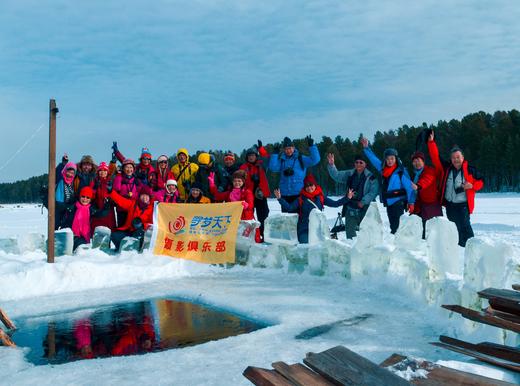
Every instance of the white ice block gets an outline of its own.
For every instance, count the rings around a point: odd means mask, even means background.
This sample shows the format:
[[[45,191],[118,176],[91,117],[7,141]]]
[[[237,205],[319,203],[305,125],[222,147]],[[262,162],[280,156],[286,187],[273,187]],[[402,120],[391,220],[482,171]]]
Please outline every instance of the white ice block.
[[[119,252],[128,251],[138,251],[139,249],[139,243],[140,243],[138,239],[130,236],[125,236],[122,241],[120,245]]]
[[[325,214],[321,211],[315,208],[310,213],[309,218],[309,222],[308,241],[309,245],[313,245],[321,243],[326,240],[330,239],[330,231]]]
[[[413,215],[403,214],[400,218],[399,228],[398,229],[395,236],[395,244],[400,248],[405,248],[411,250],[419,250],[423,247],[422,232],[423,227],[422,224],[422,220],[418,215]]]
[[[4,238],[0,239],[0,250],[6,253],[16,254],[20,254],[20,249],[18,244],[18,240],[16,238],[12,237],[13,238]]]
[[[46,249],[45,242],[45,235],[40,233],[36,233],[32,232],[33,233],[28,233],[21,235],[18,239],[18,244],[20,249],[20,253],[29,252],[39,250],[43,251]]]
[[[462,275],[463,269],[463,262],[458,244],[458,235],[455,223],[448,220],[444,217],[436,217],[426,222],[426,233],[427,253],[431,267],[431,280],[440,280],[445,278],[447,273],[458,275]]]
[[[93,237],[92,238],[92,248],[99,248],[102,250],[106,250],[110,249],[110,242],[111,232],[110,228],[102,226],[99,226],[95,228]]]
[[[54,236],[55,234],[55,256],[72,255],[73,253],[73,233],[70,228],[66,228],[55,231]]]
[[[382,244],[384,232],[383,225],[383,221],[376,202],[372,202],[365,216],[360,225],[360,229],[357,235],[354,247],[361,251]]]
[[[298,218],[298,214],[280,213],[269,215],[265,222],[264,237],[264,241],[271,243],[277,243],[281,244],[294,245],[298,244],[297,232],[296,229]]]

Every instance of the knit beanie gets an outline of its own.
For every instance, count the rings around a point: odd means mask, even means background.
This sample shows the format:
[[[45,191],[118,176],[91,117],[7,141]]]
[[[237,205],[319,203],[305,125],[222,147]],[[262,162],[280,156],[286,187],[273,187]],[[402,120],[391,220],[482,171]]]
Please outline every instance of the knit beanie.
[[[227,152],[224,157],[224,161],[230,160],[235,161],[236,157],[235,159],[235,154],[231,152]]]
[[[160,161],[164,161],[168,162],[168,156],[164,155],[162,155],[157,158],[157,163],[162,162]]]
[[[211,158],[209,153],[200,153],[198,156],[198,163],[201,165],[209,165],[211,161]]]
[[[417,158],[419,158],[423,160],[424,163],[425,159],[425,155],[424,153],[420,151],[417,151],[412,154],[411,159],[412,161]]]
[[[132,165],[135,169],[135,163],[132,159],[126,158],[122,163],[122,167],[123,167],[128,164]]]
[[[89,198],[92,199],[94,195],[93,190],[90,186],[84,186],[80,191],[80,197],[84,196]]]
[[[389,156],[395,156],[396,158],[398,157],[398,153],[396,149],[394,148],[388,148],[384,151],[383,155],[385,159]]]
[[[107,166],[106,162],[101,162],[98,168],[98,172],[101,171],[108,171],[109,169],[108,164]]]
[[[310,174],[306,176],[304,180],[304,186],[311,185],[311,184],[316,186],[318,185],[316,180],[314,176],[311,174]]]
[[[166,182],[165,186],[173,185],[177,186],[177,181],[174,179],[168,179]]]
[[[283,139],[282,146],[285,148],[289,147],[293,147],[294,145],[293,141],[288,137],[286,137]]]
[[[145,158],[150,158],[151,160],[152,156],[151,153],[147,147],[143,147],[142,150],[141,154],[140,159]]]

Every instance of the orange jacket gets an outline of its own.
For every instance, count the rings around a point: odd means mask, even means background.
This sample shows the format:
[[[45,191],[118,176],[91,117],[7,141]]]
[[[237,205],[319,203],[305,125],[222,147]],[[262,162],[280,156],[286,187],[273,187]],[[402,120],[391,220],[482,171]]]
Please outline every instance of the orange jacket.
[[[440,158],[438,148],[435,141],[428,141],[428,151],[433,164],[437,172],[442,172],[442,182],[439,190],[441,191],[440,200],[441,204],[445,205],[445,199],[444,199],[446,184],[449,173],[453,167],[450,162],[442,162]],[[472,184],[472,188],[466,190],[466,194],[469,212],[471,214],[474,209],[475,192],[483,188],[484,184],[483,180],[478,175],[475,168],[468,165],[467,161],[465,159],[462,166],[464,180]]]
[[[126,198],[117,193],[114,189],[110,194],[110,198],[121,208],[127,212],[127,217],[125,223],[120,227],[116,230],[129,231],[134,231],[135,229],[132,224],[132,221],[136,218],[140,218],[143,224],[145,231],[153,221],[153,209],[154,207],[152,198],[150,198],[150,202],[148,206],[143,210],[139,207],[138,203],[139,197],[132,199]]]

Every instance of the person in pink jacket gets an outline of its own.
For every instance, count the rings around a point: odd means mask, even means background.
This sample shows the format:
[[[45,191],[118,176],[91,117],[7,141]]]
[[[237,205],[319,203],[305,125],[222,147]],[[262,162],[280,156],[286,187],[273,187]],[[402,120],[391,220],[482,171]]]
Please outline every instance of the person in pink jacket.
[[[155,199],[160,202],[169,203],[176,203],[181,202],[179,192],[177,188],[177,181],[174,179],[170,179],[166,181],[166,185],[165,189],[162,189],[154,193]]]

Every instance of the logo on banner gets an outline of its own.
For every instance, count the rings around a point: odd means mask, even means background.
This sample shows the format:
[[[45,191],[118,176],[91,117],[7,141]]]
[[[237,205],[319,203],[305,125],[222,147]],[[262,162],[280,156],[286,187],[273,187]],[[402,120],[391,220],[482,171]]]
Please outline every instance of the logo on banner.
[[[184,216],[179,216],[172,222],[170,221],[168,225],[170,233],[177,235],[180,234],[185,233],[185,229],[184,228],[186,224],[186,221]]]
[[[216,216],[194,216],[191,221],[189,233],[193,235],[203,235],[220,236],[226,234],[228,228],[231,223],[231,215],[218,215]]]

